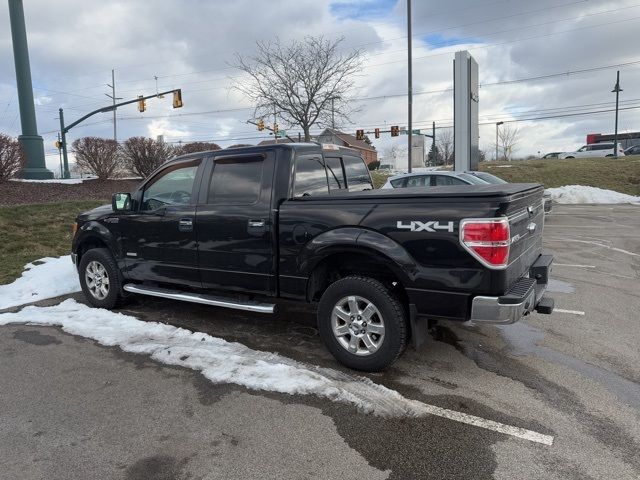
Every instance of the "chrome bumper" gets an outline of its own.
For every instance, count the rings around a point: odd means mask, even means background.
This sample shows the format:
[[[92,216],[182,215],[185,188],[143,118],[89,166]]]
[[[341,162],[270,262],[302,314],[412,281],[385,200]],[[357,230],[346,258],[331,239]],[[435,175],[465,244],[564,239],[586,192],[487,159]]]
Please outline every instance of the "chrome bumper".
[[[473,298],[472,302],[470,319],[470,323],[509,324],[514,323],[540,306],[539,313],[551,313],[553,309],[553,300],[548,298],[543,298],[546,290],[552,261],[552,256],[542,255],[531,268],[529,272],[529,277],[523,277],[504,295],[499,297],[487,296],[478,296]]]

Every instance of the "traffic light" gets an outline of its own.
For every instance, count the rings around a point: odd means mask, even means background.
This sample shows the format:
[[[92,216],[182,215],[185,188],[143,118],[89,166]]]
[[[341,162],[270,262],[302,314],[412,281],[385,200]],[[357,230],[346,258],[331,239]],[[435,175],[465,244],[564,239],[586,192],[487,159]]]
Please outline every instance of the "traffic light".
[[[145,111],[146,109],[146,104],[144,99],[142,95],[139,95],[138,98],[139,98],[138,103],[138,109],[141,113]]]
[[[181,89],[178,89],[173,92],[173,108],[180,108],[184,105],[183,104],[181,93]]]
[[[380,138],[380,130],[379,128],[375,128],[374,133],[376,139]]]
[[[274,122],[273,127],[273,132],[276,137],[278,134],[279,129],[278,124]]]
[[[363,129],[359,129],[357,130],[356,131],[356,139],[359,140],[364,140],[364,131]]]
[[[263,119],[259,119],[257,123],[257,127],[258,131],[263,131],[265,128],[265,124]]]
[[[62,147],[62,142],[58,140],[54,142],[54,144],[57,149],[61,149]]]
[[[399,126],[395,125],[397,126],[391,126],[390,131],[391,129],[391,135],[392,137],[399,136]]]

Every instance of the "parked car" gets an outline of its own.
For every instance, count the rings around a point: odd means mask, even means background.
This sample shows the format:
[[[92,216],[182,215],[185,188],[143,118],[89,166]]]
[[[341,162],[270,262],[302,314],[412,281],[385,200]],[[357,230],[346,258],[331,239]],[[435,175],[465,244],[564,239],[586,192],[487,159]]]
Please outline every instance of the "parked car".
[[[442,186],[463,185],[480,185],[489,183],[466,172],[434,171],[429,172],[420,172],[406,173],[389,177],[386,183],[380,188],[385,189],[415,187]]]
[[[627,155],[640,155],[640,145],[634,145],[624,150],[624,154]]]
[[[131,193],[115,193],[111,203],[77,216],[71,254],[78,271],[81,287],[91,306],[114,309],[128,294],[140,294],[267,314],[275,312],[277,298],[315,304],[320,335],[330,352],[346,366],[365,371],[378,371],[392,364],[410,341],[418,346],[426,337],[427,321],[448,320],[511,324],[530,312],[551,313],[554,300],[544,297],[553,256],[542,253],[543,210],[542,201],[543,188],[540,184],[452,185],[431,189],[374,190],[366,164],[354,149],[291,143],[196,153],[177,158],[159,167]]]
[[[382,188],[385,189],[396,188],[419,187],[450,185],[470,185],[493,184],[504,184],[509,183],[497,176],[487,172],[476,171],[456,172],[444,172],[436,171],[425,173],[423,172],[397,175],[389,178]],[[550,194],[546,192],[543,195],[543,204],[545,213],[549,213],[552,209],[552,199]]]
[[[599,157],[610,157],[614,156],[614,142],[606,143],[602,143],[588,144],[573,152],[565,152],[560,154],[558,158],[563,159]],[[620,144],[618,144],[618,156],[624,156],[625,154]]]
[[[543,159],[549,159],[558,158],[561,153],[564,153],[562,152],[550,152],[541,157]]]

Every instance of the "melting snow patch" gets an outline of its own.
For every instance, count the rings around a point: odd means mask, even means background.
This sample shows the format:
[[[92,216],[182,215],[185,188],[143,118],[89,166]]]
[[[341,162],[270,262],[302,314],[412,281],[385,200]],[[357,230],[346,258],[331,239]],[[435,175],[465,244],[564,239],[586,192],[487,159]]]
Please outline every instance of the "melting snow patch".
[[[0,286],[0,309],[3,309],[75,292],[80,290],[78,276],[69,255],[56,258],[49,257],[37,260],[38,264],[32,263],[27,264],[21,277],[10,284]]]
[[[200,372],[213,383],[234,383],[251,389],[272,391],[291,394],[312,394],[339,402],[353,405],[363,412],[381,416],[400,417],[417,417],[431,414],[550,446],[554,437],[408,399],[398,393],[363,377],[359,377],[329,369],[303,364],[277,354],[253,350],[239,343],[232,343],[206,334],[159,323],[141,321],[133,317],[101,309],[94,309],[69,299],[54,307],[26,307],[19,312],[0,314],[0,325],[21,324],[59,326],[68,333],[93,339],[106,346],[118,346],[127,352],[150,355],[155,360],[166,364],[182,366]]]
[[[547,193],[551,194],[552,199],[558,203],[565,204],[609,204],[632,203],[640,203],[640,197],[595,187],[579,185],[568,185],[563,187],[545,189]]]
[[[69,179],[48,179],[42,180],[20,179],[11,179],[11,181],[33,183],[55,183],[72,185],[75,184],[80,184],[87,180],[91,180],[94,178],[73,178]]]

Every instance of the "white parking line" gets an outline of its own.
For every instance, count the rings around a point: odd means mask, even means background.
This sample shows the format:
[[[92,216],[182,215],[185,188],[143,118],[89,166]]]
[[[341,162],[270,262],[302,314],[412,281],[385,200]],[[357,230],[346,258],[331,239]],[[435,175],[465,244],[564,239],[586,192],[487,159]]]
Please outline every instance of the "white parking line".
[[[554,308],[553,312],[570,314],[583,316],[585,315],[585,311],[569,310]]]
[[[596,266],[592,265],[571,264],[566,264],[553,262],[553,266],[567,267],[584,268],[596,268]]]
[[[515,427],[479,417],[423,403],[422,407],[426,413],[442,417],[459,422],[464,423],[505,434],[515,437],[542,444],[552,446],[555,437],[518,427]]]

